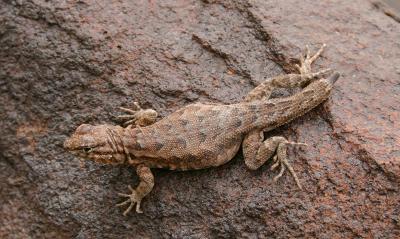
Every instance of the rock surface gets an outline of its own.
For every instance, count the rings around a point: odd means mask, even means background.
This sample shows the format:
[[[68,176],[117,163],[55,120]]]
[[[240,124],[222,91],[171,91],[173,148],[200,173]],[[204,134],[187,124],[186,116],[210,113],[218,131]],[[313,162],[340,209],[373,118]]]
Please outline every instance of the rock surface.
[[[343,238],[355,237],[390,238],[400,237],[400,123],[400,24],[366,0],[303,1],[301,5],[295,0],[205,1],[180,0],[114,1],[101,0],[59,1],[7,1],[0,1],[0,134],[0,238],[290,238],[294,237]],[[304,187],[300,192],[288,173],[277,184],[272,181],[274,174],[265,166],[253,173],[245,168],[241,153],[229,163],[219,168],[188,172],[154,171],[157,185],[143,203],[145,214],[122,217],[122,211],[114,206],[119,200],[116,192],[126,192],[128,184],[138,183],[132,168],[101,165],[90,162],[82,165],[62,148],[63,141],[80,123],[116,123],[117,106],[132,106],[135,100],[148,108],[154,108],[164,116],[189,103],[202,101],[226,103],[237,102],[265,77],[293,71],[292,64],[307,43],[315,50],[324,42],[329,44],[322,58],[316,62],[314,69],[330,67],[343,73],[330,99],[314,111],[267,135],[283,135],[293,140],[309,143],[309,147],[290,149],[289,155]]]

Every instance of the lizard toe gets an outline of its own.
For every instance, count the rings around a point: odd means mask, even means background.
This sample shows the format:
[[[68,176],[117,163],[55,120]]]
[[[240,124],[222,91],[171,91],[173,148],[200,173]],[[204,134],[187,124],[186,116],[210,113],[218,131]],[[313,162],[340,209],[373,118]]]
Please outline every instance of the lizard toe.
[[[143,213],[143,212],[140,208],[141,199],[138,196],[136,191],[129,185],[130,186],[128,186],[131,192],[131,194],[119,193],[117,194],[122,197],[127,197],[128,199],[118,204],[116,204],[117,207],[124,206],[128,204],[129,204],[128,208],[123,212],[123,215],[126,216],[132,209],[135,204],[136,204],[136,212],[139,213]]]

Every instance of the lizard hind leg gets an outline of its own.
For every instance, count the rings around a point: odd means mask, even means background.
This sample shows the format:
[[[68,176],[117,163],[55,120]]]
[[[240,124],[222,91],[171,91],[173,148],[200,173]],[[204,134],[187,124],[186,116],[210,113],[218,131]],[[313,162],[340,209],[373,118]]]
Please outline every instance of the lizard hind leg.
[[[273,162],[271,170],[277,169],[279,166],[280,170],[279,173],[274,177],[274,181],[277,181],[283,174],[286,169],[290,172],[296,182],[297,186],[302,189],[300,182],[294,170],[288,161],[287,152],[287,145],[307,145],[302,143],[291,142],[283,137],[278,136],[272,137],[262,142],[263,138],[262,132],[258,133],[254,133],[247,136],[243,142],[243,150],[245,162],[246,166],[251,169],[255,170],[262,166],[268,159],[272,158]]]
[[[313,73],[311,69],[311,65],[321,54],[326,45],[324,43],[321,48],[315,54],[311,56],[310,51],[308,46],[306,46],[306,50],[305,57],[301,56],[299,60],[301,65],[295,65],[299,73],[285,74],[273,77],[266,79],[255,88],[247,94],[248,95],[244,98],[244,102],[250,102],[266,100],[270,99],[272,91],[276,88],[285,88],[304,87],[310,83],[313,79],[317,79],[326,75],[333,71],[329,68]]]
[[[299,72],[303,77],[311,78],[315,78],[323,75],[332,70],[329,69],[323,70],[316,73],[312,73],[311,66],[311,65],[321,54],[326,46],[325,42],[318,51],[313,55],[311,55],[310,50],[308,45],[306,45],[305,56],[301,55],[299,59],[300,63],[300,65],[297,64],[295,65]]]

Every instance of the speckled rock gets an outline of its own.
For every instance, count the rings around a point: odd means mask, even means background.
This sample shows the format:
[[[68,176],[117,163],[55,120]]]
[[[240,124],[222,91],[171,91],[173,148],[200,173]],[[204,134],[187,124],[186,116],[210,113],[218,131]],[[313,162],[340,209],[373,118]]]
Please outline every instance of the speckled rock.
[[[369,1],[361,0],[302,1],[301,5],[295,0],[205,1],[128,1],[85,0],[75,1],[0,1],[0,145],[0,238],[291,238],[295,237],[344,238],[354,237],[385,238],[400,237],[400,123],[400,24]],[[127,185],[138,183],[132,168],[103,165],[89,162],[84,165],[62,148],[63,140],[80,124],[116,123],[118,106],[131,106],[137,100],[145,107],[155,109],[164,116],[191,102],[237,102],[265,77],[293,71],[293,63],[307,43],[315,50],[324,42],[329,44],[322,58],[316,62],[315,69],[330,67],[343,73],[329,100],[308,114],[268,134],[285,136],[292,140],[309,143],[307,148],[290,148],[289,155],[305,189],[300,191],[288,173],[277,184],[272,181],[274,174],[265,166],[255,172],[249,171],[244,165],[241,153],[229,163],[219,168],[187,172],[173,172],[165,170],[154,170],[156,186],[142,204],[145,214],[131,214],[125,218],[115,204],[120,201],[116,193],[127,191]]]

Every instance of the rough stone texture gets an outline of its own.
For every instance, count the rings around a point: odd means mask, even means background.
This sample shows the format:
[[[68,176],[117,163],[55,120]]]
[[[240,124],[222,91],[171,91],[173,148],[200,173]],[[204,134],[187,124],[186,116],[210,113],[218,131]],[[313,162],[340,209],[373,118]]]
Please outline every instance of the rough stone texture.
[[[316,237],[321,238],[346,237],[392,238],[400,236],[400,123],[400,25],[370,2],[363,0],[302,1],[286,0],[216,1],[136,0],[24,1],[0,1],[0,134],[0,238],[219,238]],[[300,192],[288,173],[277,184],[272,181],[273,175],[266,165],[254,173],[246,169],[240,153],[233,161],[219,168],[187,172],[155,170],[156,186],[143,203],[144,215],[132,214],[125,218],[114,205],[119,199],[115,193],[127,191],[126,185],[138,183],[132,168],[99,165],[90,162],[83,166],[62,148],[62,142],[80,123],[115,123],[116,107],[129,106],[136,100],[146,107],[151,107],[165,115],[191,102],[206,101],[226,103],[238,101],[265,76],[271,76],[294,70],[290,63],[307,43],[315,49],[324,41],[329,46],[314,68],[331,67],[341,72],[342,76],[328,101],[310,113],[267,135],[281,135],[310,145],[304,149],[291,149],[289,155],[305,189]]]

